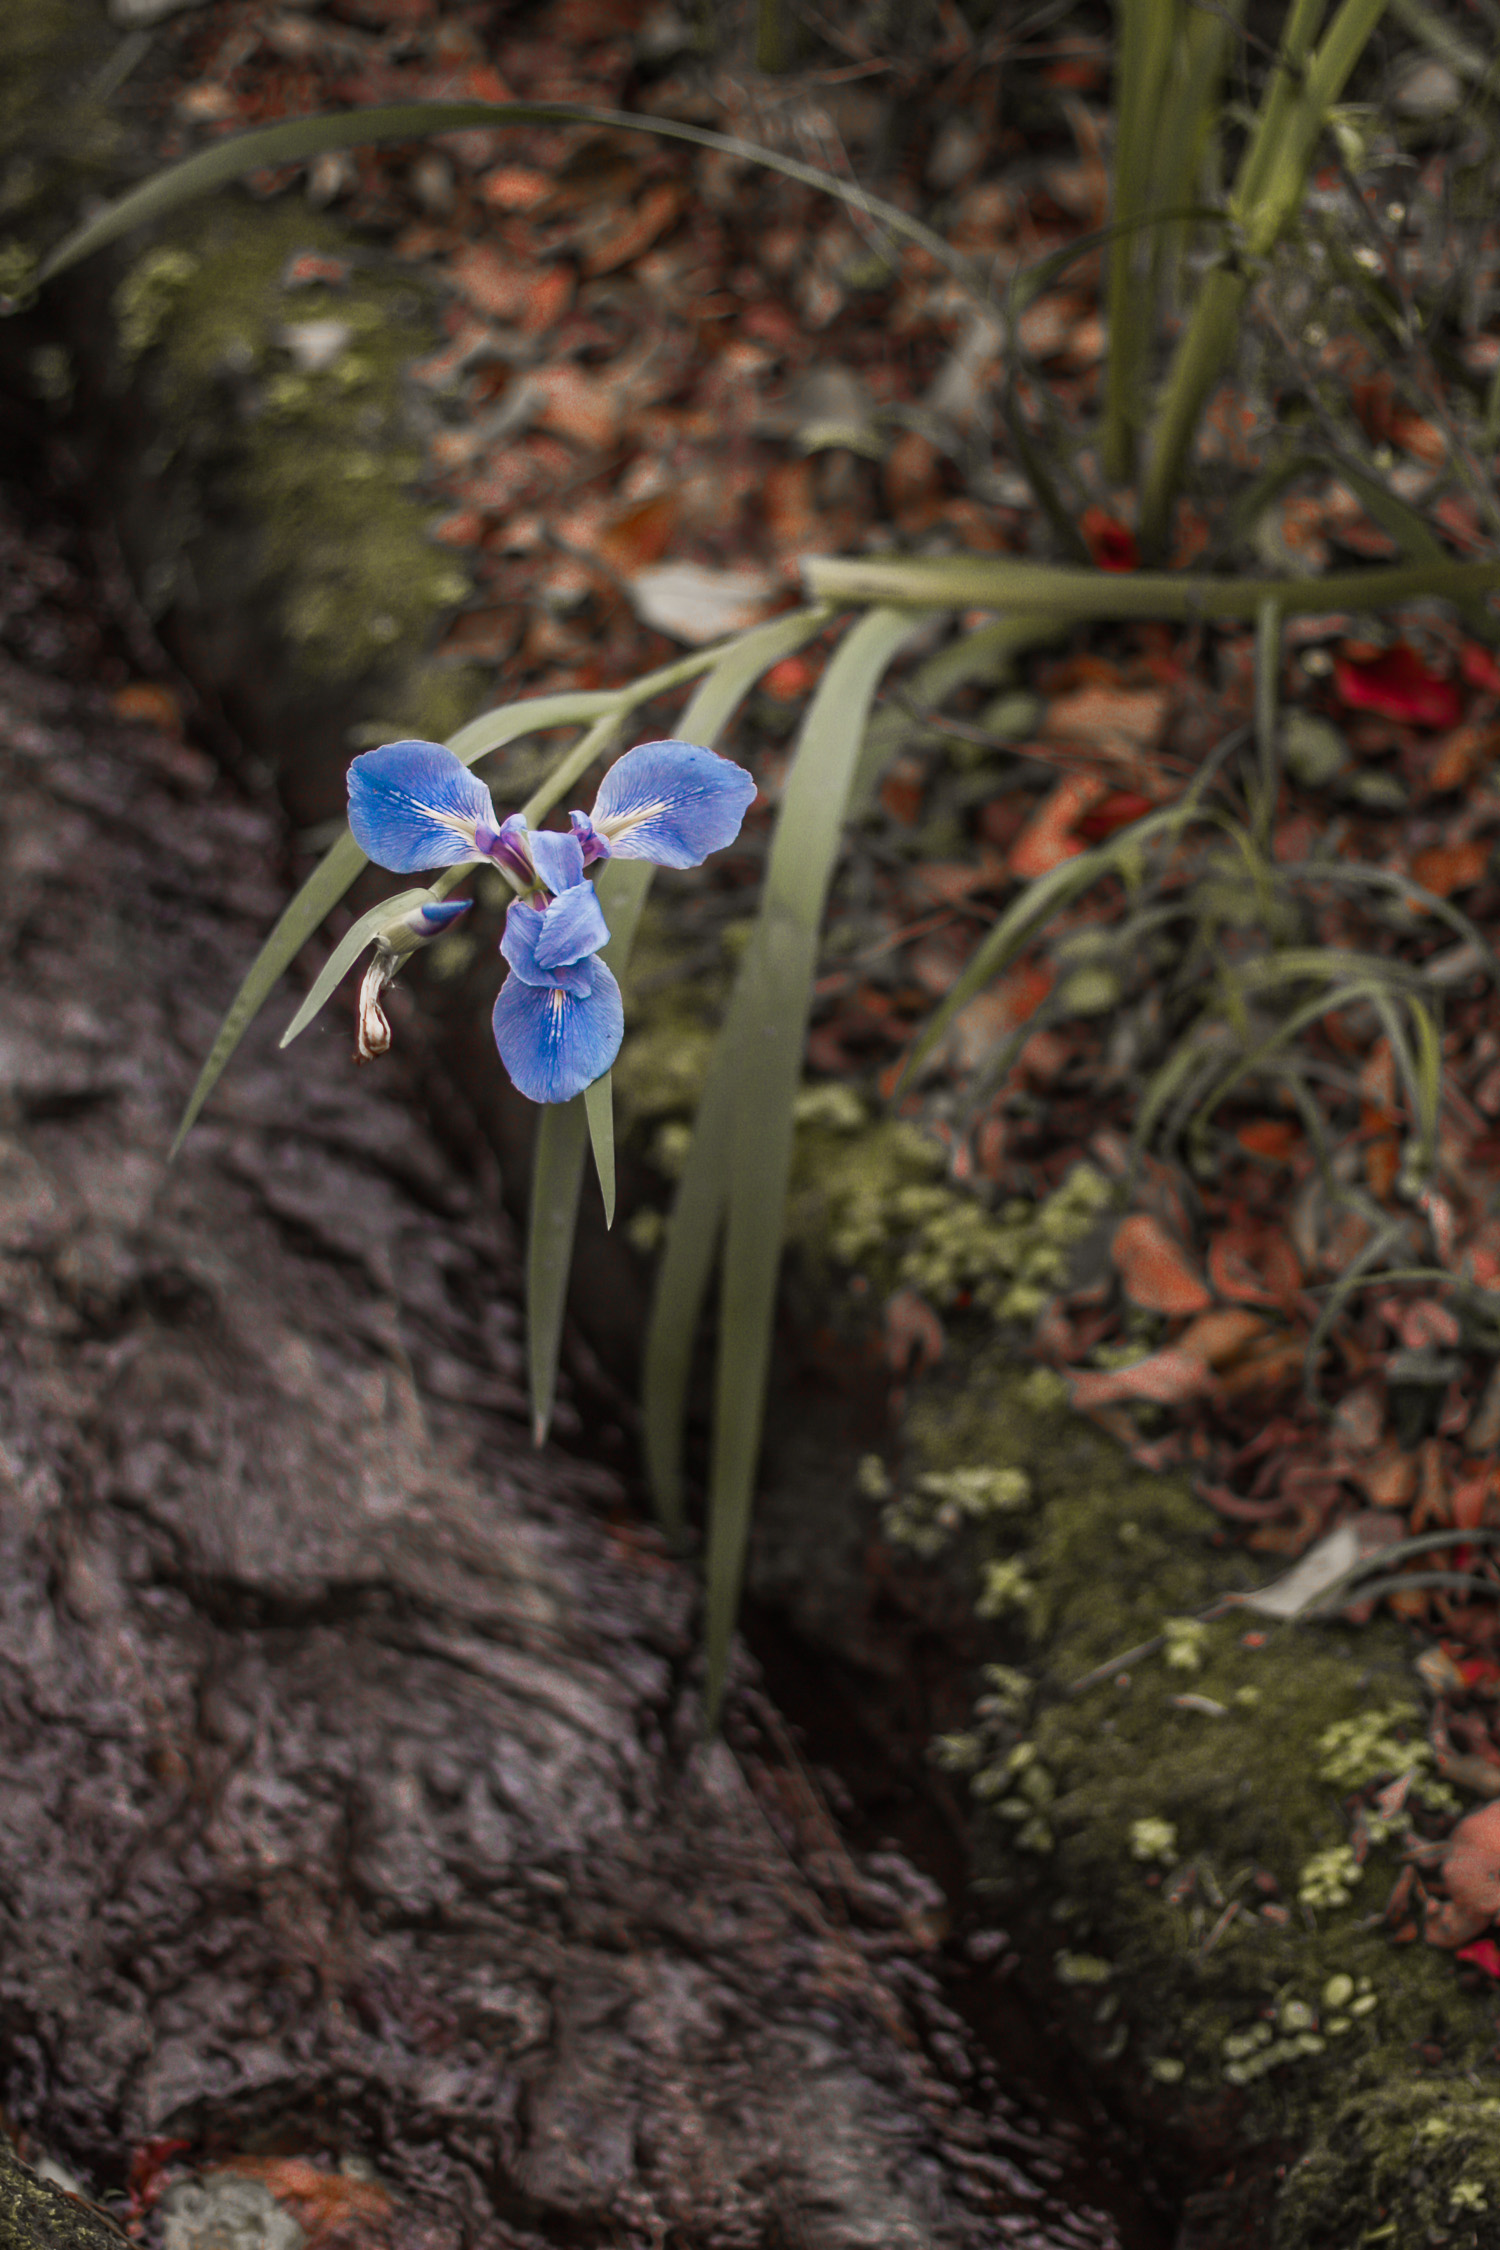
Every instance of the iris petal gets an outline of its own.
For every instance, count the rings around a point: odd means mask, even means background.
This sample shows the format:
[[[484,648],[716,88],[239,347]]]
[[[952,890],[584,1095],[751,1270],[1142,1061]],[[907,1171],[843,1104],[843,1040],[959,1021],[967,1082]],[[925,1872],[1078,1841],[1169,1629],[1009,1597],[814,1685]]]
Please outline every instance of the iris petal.
[[[581,847],[585,869],[596,861],[611,857],[611,848],[607,839],[598,833],[588,815],[579,810],[573,810],[569,816],[572,829]]]
[[[638,744],[605,773],[591,816],[593,826],[609,843],[613,856],[651,860],[659,865],[682,868],[700,864],[709,853],[734,842],[757,788],[745,769],[701,746],[672,740]]]
[[[541,830],[531,832],[527,839],[534,868],[539,881],[550,891],[559,894],[581,883],[584,878],[584,864],[582,848],[575,834]]]
[[[609,940],[610,932],[592,884],[580,883],[557,896],[545,909],[535,947],[535,958],[540,968],[552,970],[577,962],[599,950]]]
[[[500,950],[515,974],[524,983],[543,989],[558,988],[582,998],[590,989],[587,957],[566,965],[544,965],[537,956],[547,917],[545,913],[518,900],[508,910]]]
[[[407,873],[483,859],[487,855],[475,840],[481,827],[493,835],[498,822],[489,790],[450,750],[426,741],[402,740],[365,753],[353,760],[348,773],[349,821],[356,840],[372,861],[394,872]]]
[[[612,1066],[623,1037],[623,1007],[618,983],[603,963],[591,955],[579,968],[589,979],[589,991],[580,995],[533,985],[512,974],[502,987],[493,1011],[493,1029],[499,1053],[511,1080],[525,1097],[542,1104],[569,1101]]]

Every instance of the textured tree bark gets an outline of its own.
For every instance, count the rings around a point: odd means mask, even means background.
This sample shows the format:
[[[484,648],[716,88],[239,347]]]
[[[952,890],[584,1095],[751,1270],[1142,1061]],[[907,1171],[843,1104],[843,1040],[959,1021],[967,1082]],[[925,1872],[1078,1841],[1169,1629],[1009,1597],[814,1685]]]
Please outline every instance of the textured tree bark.
[[[607,1473],[525,1443],[514,1249],[479,1135],[462,1163],[419,1123],[402,1065],[356,1075],[341,1006],[284,1056],[273,1045],[287,1008],[272,1008],[175,1168],[164,1164],[175,1116],[222,1008],[280,900],[274,822],[226,793],[197,752],[111,718],[99,698],[0,661],[0,2076],[9,2117],[104,2191],[120,2186],[133,2147],[178,2132],[200,2166],[245,2150],[372,2159],[392,2201],[381,2225],[337,2237],[402,2250],[549,2244],[805,2245],[830,2250],[1109,2241],[1107,2223],[1064,2213],[1047,2183],[1057,2149],[999,2098],[933,1980],[937,1896],[890,1854],[868,1869],[850,1853],[743,1676],[727,1741],[702,1740],[692,1581],[624,1512]],[[0,2250],[102,2250],[113,2229],[9,2162],[0,2168]]]

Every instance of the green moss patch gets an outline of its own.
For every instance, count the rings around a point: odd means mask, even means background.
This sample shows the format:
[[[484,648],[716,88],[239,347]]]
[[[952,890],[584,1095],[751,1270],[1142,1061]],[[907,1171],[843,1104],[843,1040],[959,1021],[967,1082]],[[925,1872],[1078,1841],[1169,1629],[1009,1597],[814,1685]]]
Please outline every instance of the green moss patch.
[[[1149,1475],[1065,1405],[1058,1379],[989,1354],[927,1386],[908,1416],[909,1452],[885,1505],[887,1529],[900,1537],[900,1510],[930,1525],[942,1493],[978,1611],[1005,1617],[1018,1662],[993,1668],[969,1729],[934,1746],[940,1761],[969,1778],[983,1889],[1051,1967],[1048,1994],[1093,2062],[1110,2064],[1129,2101],[1157,2124],[1203,2141],[1307,2148],[1280,2208],[1278,2243],[1297,2248],[1378,2240],[1478,2240],[1486,2209],[1500,2231],[1500,2133],[1482,2124],[1500,2118],[1494,1995],[1467,1992],[1452,1957],[1417,1942],[1395,1945],[1381,1915],[1402,1866],[1407,1819],[1350,1818],[1356,1791],[1406,1775],[1419,1833],[1441,1834],[1458,1802],[1433,1772],[1407,1634],[1396,1622],[1266,1629],[1251,1612],[1201,1618],[1221,1596],[1276,1574],[1228,1541],[1182,1479]],[[1009,1483],[1010,1506],[953,1511],[953,1496],[984,1477]],[[1080,1682],[1133,1650],[1124,1667],[1075,1693]]]
[[[423,663],[441,614],[468,595],[469,579],[430,538],[431,505],[417,491],[424,455],[410,427],[403,372],[427,339],[431,307],[417,282],[379,263],[356,267],[347,286],[282,289],[282,271],[298,250],[349,253],[348,237],[298,204],[256,209],[229,197],[199,211],[170,241],[154,243],[125,273],[113,295],[121,362],[149,390],[152,422],[173,437],[187,467],[216,480],[247,531],[242,553],[246,599],[265,603],[271,626],[305,680],[321,687],[345,687],[402,659],[419,666],[385,717],[438,737],[466,717],[476,701],[476,675]],[[323,355],[305,349],[304,337],[326,343]]]

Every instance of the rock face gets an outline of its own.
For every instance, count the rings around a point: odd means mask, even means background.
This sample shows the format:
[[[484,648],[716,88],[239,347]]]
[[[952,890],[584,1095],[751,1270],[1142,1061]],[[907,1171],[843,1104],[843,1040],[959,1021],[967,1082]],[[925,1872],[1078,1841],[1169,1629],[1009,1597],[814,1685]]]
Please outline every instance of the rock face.
[[[0,1848],[0,2052],[6,2111],[102,2190],[121,2185],[129,2149],[171,2131],[200,2163],[247,2149],[371,2157],[392,2199],[380,2238],[399,2250],[557,2242],[906,2246],[1107,2241],[1107,2226],[1054,2211],[1027,2161],[1043,2144],[990,2098],[960,2099],[983,2080],[950,2019],[938,2067],[910,2010],[936,1938],[929,1891],[891,1859],[867,1882],[826,1818],[789,1829],[782,1807],[806,1783],[742,1689],[731,1745],[702,1743],[691,1579],[624,1518],[607,1474],[524,1442],[514,1247],[478,1137],[462,1162],[420,1124],[400,1073],[356,1075],[338,1014],[283,1057],[267,1022],[174,1168],[164,1162],[174,1120],[219,1011],[278,901],[275,824],[224,792],[198,753],[110,718],[100,698],[8,666],[0,676]],[[0,2244],[47,2241],[50,2205],[7,2219],[14,2168],[0,2178]]]

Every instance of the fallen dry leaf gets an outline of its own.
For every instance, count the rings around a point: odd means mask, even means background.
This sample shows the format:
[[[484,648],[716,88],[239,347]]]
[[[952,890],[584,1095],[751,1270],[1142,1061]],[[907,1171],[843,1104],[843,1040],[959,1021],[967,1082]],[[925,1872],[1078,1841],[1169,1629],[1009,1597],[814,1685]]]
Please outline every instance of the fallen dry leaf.
[[[180,699],[169,686],[156,682],[136,681],[116,689],[110,697],[110,707],[116,716],[126,721],[150,724],[169,734],[180,735],[183,730],[183,715]]]
[[[529,379],[540,394],[541,403],[538,418],[542,427],[596,450],[604,450],[616,441],[621,423],[623,402],[614,386],[576,366],[567,364],[534,371]]]
[[[1481,880],[1490,865],[1491,846],[1477,838],[1449,846],[1438,846],[1416,853],[1409,864],[1413,880],[1437,896],[1445,898],[1460,890],[1471,888]]]
[[[1453,728],[1461,717],[1461,699],[1456,684],[1429,670],[1415,649],[1405,643],[1398,643],[1368,659],[1355,654],[1349,644],[1334,662],[1334,681],[1341,699],[1351,707],[1423,726]]]
[[[1041,731],[1049,741],[1068,740],[1086,744],[1089,750],[1135,768],[1160,737],[1172,698],[1165,688],[1129,688],[1098,682],[1052,698]]]
[[[1130,1365],[1116,1369],[1077,1371],[1068,1377],[1073,1405],[1082,1411],[1131,1400],[1171,1405],[1216,1394],[1218,1381],[1203,1360],[1176,1347],[1166,1347]]]
[[[1154,1217],[1139,1212],[1123,1220],[1112,1238],[1111,1257],[1129,1301],[1146,1310],[1178,1315],[1202,1312],[1212,1303],[1212,1296],[1183,1248]]]
[[[1265,1332],[1267,1324],[1262,1316],[1244,1307],[1220,1307],[1202,1314],[1177,1338],[1177,1348],[1203,1360],[1209,1367],[1219,1370],[1229,1365],[1255,1340]]]
[[[1479,1808],[1460,1821],[1451,1834],[1441,1870],[1449,1895],[1446,1903],[1430,1906],[1424,1935],[1429,1944],[1453,1950],[1479,1935],[1500,1912],[1500,1801]]]
[[[753,571],[721,571],[688,561],[654,566],[636,572],[629,581],[634,606],[643,623],[696,647],[747,629],[767,616],[779,589],[769,573]]]
[[[1082,771],[1064,775],[1021,831],[1008,856],[1011,873],[1024,880],[1035,879],[1070,858],[1079,856],[1086,847],[1073,832],[1077,821],[1110,793],[1107,782],[1097,773]]]
[[[221,2169],[260,2181],[308,2233],[307,2250],[318,2250],[318,2244],[338,2231],[342,2244],[373,2243],[383,2237],[383,2227],[393,2208],[390,2194],[378,2183],[327,2170],[306,2158],[241,2156],[229,2160]]]

